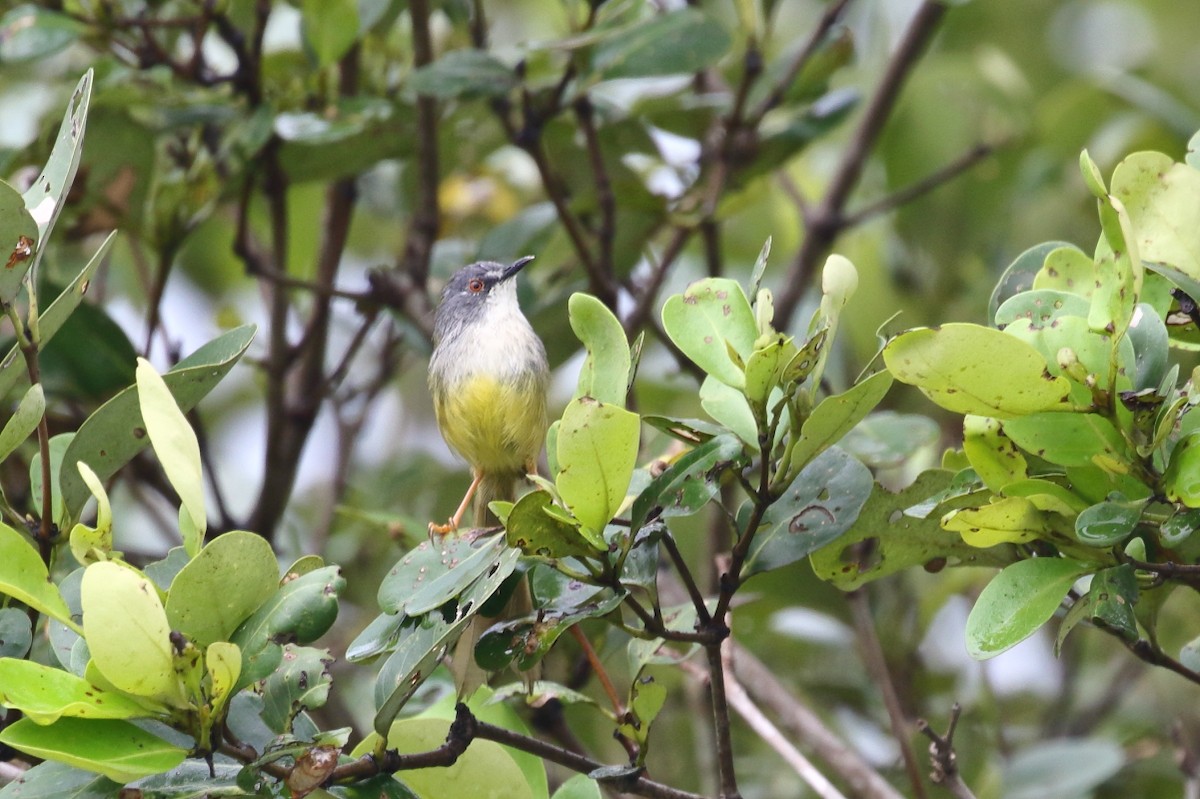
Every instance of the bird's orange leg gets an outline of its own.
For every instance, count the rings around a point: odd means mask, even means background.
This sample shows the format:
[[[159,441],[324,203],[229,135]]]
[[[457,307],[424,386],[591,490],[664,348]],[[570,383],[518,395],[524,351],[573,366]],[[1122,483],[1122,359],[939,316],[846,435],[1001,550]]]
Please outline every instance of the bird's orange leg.
[[[457,530],[464,515],[482,480],[482,473],[478,471],[473,471],[473,479],[459,507],[446,524],[438,524],[433,522],[429,523],[429,532],[431,536],[435,534],[444,535]]]

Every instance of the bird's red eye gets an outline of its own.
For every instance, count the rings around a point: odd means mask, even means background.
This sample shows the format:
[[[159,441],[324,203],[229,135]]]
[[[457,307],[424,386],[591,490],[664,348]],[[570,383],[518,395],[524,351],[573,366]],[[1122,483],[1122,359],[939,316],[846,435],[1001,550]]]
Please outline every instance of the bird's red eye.
[[[473,293],[478,293],[484,291],[484,281],[479,278],[473,278],[467,284],[468,290]]]

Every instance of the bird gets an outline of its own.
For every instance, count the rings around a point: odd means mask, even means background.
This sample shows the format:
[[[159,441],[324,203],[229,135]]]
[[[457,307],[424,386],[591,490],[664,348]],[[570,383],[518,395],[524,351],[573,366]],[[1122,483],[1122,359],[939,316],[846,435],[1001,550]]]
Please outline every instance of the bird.
[[[480,261],[461,268],[446,282],[434,320],[433,348],[427,375],[438,428],[446,443],[470,465],[472,482],[456,511],[445,524],[429,523],[430,534],[445,534],[458,529],[473,496],[478,496],[475,526],[484,526],[489,500],[515,500],[516,482],[534,472],[547,428],[547,394],[549,374],[545,348],[519,307],[516,276],[534,257],[525,256],[508,265],[493,261]]]

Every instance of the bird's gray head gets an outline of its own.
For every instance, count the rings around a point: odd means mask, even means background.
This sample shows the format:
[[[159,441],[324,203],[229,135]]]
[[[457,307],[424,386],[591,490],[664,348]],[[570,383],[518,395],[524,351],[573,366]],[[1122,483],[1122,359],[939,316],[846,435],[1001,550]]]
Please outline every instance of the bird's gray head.
[[[445,285],[435,317],[434,333],[435,341],[440,341],[460,331],[471,323],[481,321],[493,314],[501,315],[520,314],[516,293],[516,282],[512,280],[523,267],[533,260],[533,256],[525,256],[508,265],[490,261],[484,261],[471,264],[457,271]]]

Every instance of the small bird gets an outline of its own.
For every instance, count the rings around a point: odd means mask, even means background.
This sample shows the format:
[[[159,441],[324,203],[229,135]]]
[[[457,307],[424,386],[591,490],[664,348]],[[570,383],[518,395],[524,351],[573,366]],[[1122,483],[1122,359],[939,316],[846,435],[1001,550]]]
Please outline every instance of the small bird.
[[[519,308],[515,277],[534,257],[526,256],[509,265],[488,261],[474,263],[457,271],[445,286],[435,317],[434,344],[428,376],[438,427],[447,444],[468,462],[474,479],[457,510],[446,524],[430,523],[430,532],[444,534],[457,529],[473,496],[479,494],[475,523],[483,527],[489,500],[513,500],[517,480],[536,471],[536,463],[547,428],[546,398],[549,376],[544,346]]]

